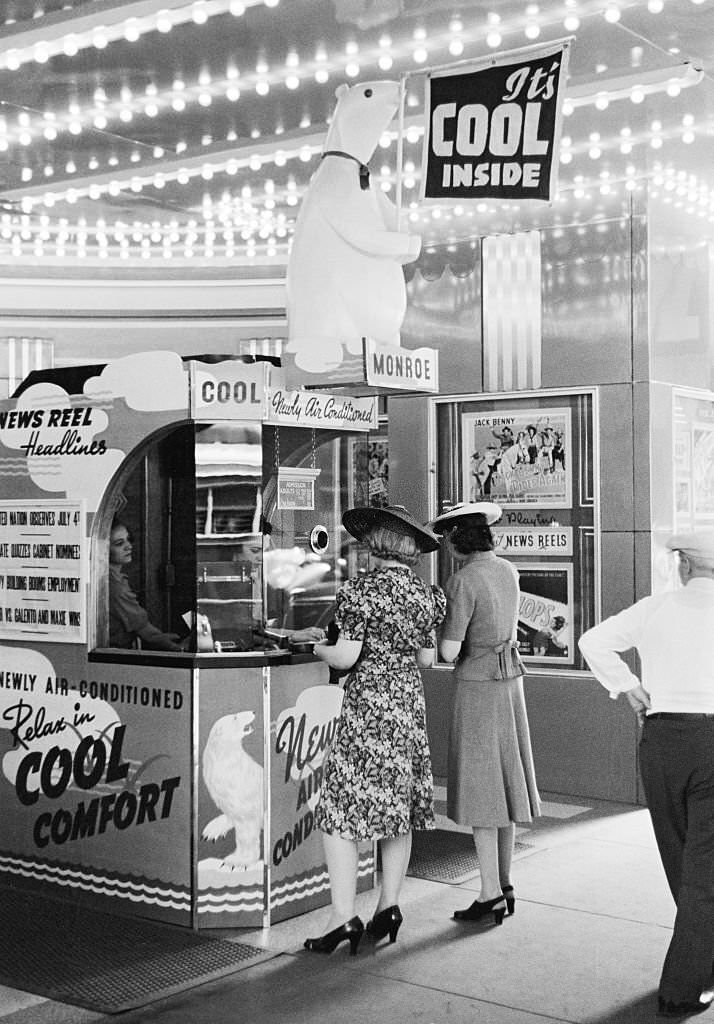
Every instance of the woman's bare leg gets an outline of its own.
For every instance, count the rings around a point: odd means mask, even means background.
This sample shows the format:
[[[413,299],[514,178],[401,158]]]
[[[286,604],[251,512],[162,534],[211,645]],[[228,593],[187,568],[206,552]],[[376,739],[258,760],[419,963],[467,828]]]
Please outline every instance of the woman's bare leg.
[[[380,841],[381,850],[382,878],[381,890],[377,908],[377,912],[398,904],[400,893],[411,855],[412,833],[405,835]]]
[[[478,859],[481,881],[480,902],[492,900],[501,895],[501,886],[499,874],[499,830],[494,827],[473,827],[473,836]]]
[[[328,932],[340,926],[355,916],[356,881],[357,877],[358,853],[357,843],[338,835],[323,833],[323,844],[329,873],[331,890],[331,913],[326,931]]]

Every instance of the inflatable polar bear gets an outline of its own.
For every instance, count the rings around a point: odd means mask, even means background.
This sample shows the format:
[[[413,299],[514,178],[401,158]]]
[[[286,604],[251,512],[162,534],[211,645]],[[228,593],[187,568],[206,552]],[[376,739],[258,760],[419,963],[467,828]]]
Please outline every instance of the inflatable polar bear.
[[[351,87],[342,84],[336,91],[338,100],[323,148],[321,163],[312,178],[298,214],[287,272],[288,351],[294,353],[296,365],[307,372],[325,371],[341,365],[344,347],[352,354],[362,353],[362,338],[399,346],[400,330],[406,309],[406,289],[401,265],[416,260],[422,247],[420,237],[397,230],[397,209],[380,188],[369,187],[366,165],[399,106],[399,84],[391,81],[375,81]]]

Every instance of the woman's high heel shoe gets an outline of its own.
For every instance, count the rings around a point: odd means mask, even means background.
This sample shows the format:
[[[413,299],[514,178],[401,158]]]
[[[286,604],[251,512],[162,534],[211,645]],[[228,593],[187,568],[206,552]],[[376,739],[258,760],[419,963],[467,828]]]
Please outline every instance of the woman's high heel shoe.
[[[513,885],[502,886],[502,890],[506,903],[507,911],[509,916],[513,916],[515,912],[515,894]]]
[[[371,936],[375,942],[380,940],[388,934],[390,943],[395,943],[398,931],[403,921],[403,917],[398,905],[394,905],[375,914],[373,918],[369,921],[366,927],[367,934]]]
[[[496,925],[502,924],[506,909],[505,897],[500,895],[492,900],[481,902],[476,900],[467,908],[463,910],[456,910],[453,915],[454,920],[474,921],[478,920],[492,913]]]
[[[364,926],[362,920],[357,915],[346,923],[318,938],[308,938],[304,944],[304,948],[310,951],[331,954],[338,945],[345,940],[349,941],[351,955],[356,955],[360,941],[364,932]]]

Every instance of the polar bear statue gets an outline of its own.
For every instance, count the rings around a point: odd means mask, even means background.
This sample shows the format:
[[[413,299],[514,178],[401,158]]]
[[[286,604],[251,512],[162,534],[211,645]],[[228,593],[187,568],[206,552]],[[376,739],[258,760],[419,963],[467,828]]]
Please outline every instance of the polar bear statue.
[[[288,351],[294,353],[296,366],[311,373],[333,369],[343,361],[343,345],[350,354],[360,354],[364,337],[389,345],[399,345],[401,325],[406,311],[406,291],[402,265],[416,260],[422,244],[419,237],[397,229],[397,209],[380,188],[369,185],[368,163],[381,136],[398,110],[400,99],[398,82],[376,81],[354,86],[341,85],[336,92],[338,100],[323,148],[321,161],[311,180],[298,215],[287,272]]]

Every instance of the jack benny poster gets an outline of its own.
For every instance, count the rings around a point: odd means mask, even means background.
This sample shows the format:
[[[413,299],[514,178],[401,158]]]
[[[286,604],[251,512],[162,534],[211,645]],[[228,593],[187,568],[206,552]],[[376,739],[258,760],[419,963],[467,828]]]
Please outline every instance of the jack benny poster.
[[[421,199],[454,200],[494,198],[507,200],[522,199],[552,200],[555,195],[562,114],[561,101],[567,74],[569,41],[561,42],[549,46],[512,53],[499,58],[433,72],[427,79]]]
[[[540,409],[519,407],[496,412],[466,413],[462,419],[463,496],[465,501],[474,502],[485,500],[493,501],[505,508],[571,508],[571,416],[568,408]]]

